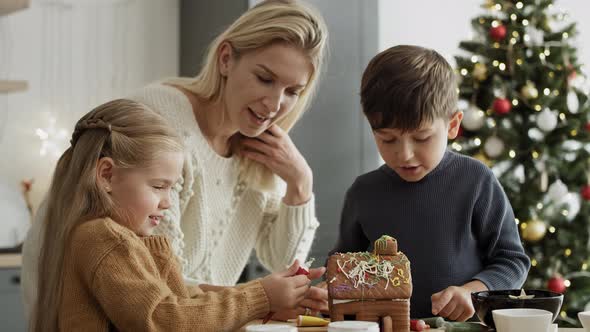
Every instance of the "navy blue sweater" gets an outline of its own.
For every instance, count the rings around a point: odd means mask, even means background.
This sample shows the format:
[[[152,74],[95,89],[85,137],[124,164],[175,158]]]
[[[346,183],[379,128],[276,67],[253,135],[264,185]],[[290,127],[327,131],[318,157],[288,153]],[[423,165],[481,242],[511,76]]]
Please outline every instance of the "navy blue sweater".
[[[411,300],[411,318],[431,317],[431,295],[453,285],[459,286],[472,280],[481,280],[490,290],[520,288],[525,280],[531,263],[522,246],[511,206],[501,186],[490,169],[480,161],[447,150],[442,160],[434,170],[418,182],[407,182],[398,176],[392,169],[385,165],[376,170],[358,177],[347,192],[342,213],[338,243],[332,252],[352,252],[372,250],[372,243],[384,233],[397,238],[399,250],[405,253],[410,260],[413,283],[413,292]]]

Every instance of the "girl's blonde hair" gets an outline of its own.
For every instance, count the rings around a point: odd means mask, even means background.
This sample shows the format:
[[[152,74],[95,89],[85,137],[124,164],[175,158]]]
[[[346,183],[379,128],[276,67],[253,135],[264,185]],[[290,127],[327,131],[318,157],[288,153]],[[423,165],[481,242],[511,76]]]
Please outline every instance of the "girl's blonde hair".
[[[250,52],[275,44],[280,43],[294,47],[304,52],[313,66],[313,70],[306,86],[292,110],[275,123],[285,131],[289,131],[307,108],[317,88],[318,81],[324,60],[327,41],[327,29],[321,15],[314,9],[299,1],[289,0],[268,0],[259,3],[244,13],[209,45],[208,53],[205,59],[200,73],[194,78],[177,78],[169,80],[168,83],[179,86],[196,94],[199,98],[212,102],[218,101],[223,96],[224,84],[220,71],[218,58],[221,44],[226,42],[231,45],[233,54],[238,57]],[[269,169],[258,163],[242,159],[241,165],[240,178],[249,184],[262,190],[272,188],[274,183],[272,174]]]
[[[75,127],[70,146],[63,154],[58,161],[49,191],[47,210],[43,225],[42,246],[39,259],[38,298],[34,308],[31,331],[58,331],[58,313],[63,285],[61,278],[64,255],[72,230],[79,224],[96,218],[109,217],[116,220],[125,213],[117,209],[107,192],[98,185],[96,166],[101,157],[111,157],[117,167],[131,168],[146,167],[162,152],[182,152],[181,140],[163,118],[143,105],[130,100],[120,99],[109,102],[97,107],[79,120]]]

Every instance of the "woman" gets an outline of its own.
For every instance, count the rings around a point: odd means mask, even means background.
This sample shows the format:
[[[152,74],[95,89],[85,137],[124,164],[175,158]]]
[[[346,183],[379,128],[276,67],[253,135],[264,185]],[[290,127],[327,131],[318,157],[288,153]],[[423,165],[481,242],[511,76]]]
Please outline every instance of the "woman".
[[[326,47],[327,30],[319,14],[297,1],[285,0],[263,1],[247,11],[213,41],[201,72],[194,78],[178,78],[150,85],[129,97],[146,105],[166,118],[182,136],[187,151],[181,179],[171,194],[171,206],[156,232],[170,237],[174,253],[180,258],[183,274],[187,282],[199,284],[204,290],[236,284],[253,248],[264,266],[274,272],[291,264],[297,258],[302,262],[309,252],[318,223],[315,216],[311,169],[287,134],[308,106],[317,85]],[[43,206],[28,236],[23,251],[23,285],[26,305],[29,309],[36,298],[37,262]],[[305,305],[325,310],[325,291],[313,288]]]

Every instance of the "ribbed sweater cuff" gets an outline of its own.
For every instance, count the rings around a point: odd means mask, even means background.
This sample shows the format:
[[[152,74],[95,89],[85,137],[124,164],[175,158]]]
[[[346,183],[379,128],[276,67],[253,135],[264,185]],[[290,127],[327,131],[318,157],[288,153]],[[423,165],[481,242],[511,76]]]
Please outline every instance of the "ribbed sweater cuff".
[[[238,285],[237,288],[246,295],[246,299],[248,308],[248,312],[252,315],[252,318],[258,318],[262,317],[267,314],[270,310],[268,298],[260,280],[253,280],[253,281],[243,284]]]
[[[292,227],[301,228],[305,227],[309,227],[313,229],[317,228],[319,225],[315,217],[315,196],[312,194],[311,198],[305,203],[300,205],[292,206],[284,204],[281,199],[279,214],[279,219],[285,219],[291,221]],[[294,229],[295,233],[299,233],[299,229]]]

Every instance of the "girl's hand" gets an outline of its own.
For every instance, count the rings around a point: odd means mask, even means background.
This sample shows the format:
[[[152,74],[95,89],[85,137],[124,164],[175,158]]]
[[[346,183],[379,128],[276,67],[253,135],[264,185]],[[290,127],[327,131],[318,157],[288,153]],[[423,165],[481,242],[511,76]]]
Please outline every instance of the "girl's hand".
[[[306,275],[295,275],[299,267],[299,263],[297,259],[287,270],[273,273],[261,279],[262,285],[269,300],[270,311],[273,312],[292,309],[296,308],[305,297],[309,289],[309,285],[310,281]]]
[[[286,132],[281,129],[278,125],[272,124],[268,129],[256,138],[250,138],[246,137],[242,139],[244,148],[242,152],[245,157],[260,163],[264,165],[287,183],[287,192],[283,200],[285,204],[294,206],[303,204],[308,201],[311,197],[313,182],[313,177],[311,169]]]
[[[488,290],[484,283],[478,280],[473,280],[461,286],[451,286],[431,296],[432,306],[432,312],[435,316],[437,315],[455,321],[465,321],[473,316],[475,312],[471,298],[471,293],[474,292]]]

